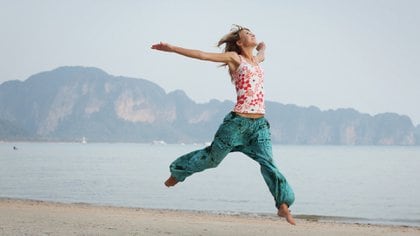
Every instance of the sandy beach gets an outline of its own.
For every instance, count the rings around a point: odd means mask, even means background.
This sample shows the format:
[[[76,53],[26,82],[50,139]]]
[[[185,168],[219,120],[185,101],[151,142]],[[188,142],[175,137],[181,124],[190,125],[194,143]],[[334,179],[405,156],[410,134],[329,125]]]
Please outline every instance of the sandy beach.
[[[103,206],[84,204],[68,204],[28,200],[0,199],[0,235],[195,235],[321,235],[341,235],[420,235],[420,228],[412,227],[371,225],[367,224],[356,224],[329,222],[318,222],[313,220],[297,219],[297,226],[292,226],[286,223],[284,219],[269,216],[237,215],[224,215],[200,212],[130,208]]]

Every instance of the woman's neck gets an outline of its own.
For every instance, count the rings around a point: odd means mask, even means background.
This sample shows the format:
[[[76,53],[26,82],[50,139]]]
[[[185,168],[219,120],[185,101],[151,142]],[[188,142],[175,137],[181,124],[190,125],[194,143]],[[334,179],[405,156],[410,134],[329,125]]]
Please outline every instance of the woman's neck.
[[[242,48],[242,56],[244,57],[250,61],[254,60],[253,59],[253,48]]]
[[[242,48],[242,50],[241,54],[245,59],[247,61],[252,64],[256,64],[256,63],[253,56],[253,48]]]

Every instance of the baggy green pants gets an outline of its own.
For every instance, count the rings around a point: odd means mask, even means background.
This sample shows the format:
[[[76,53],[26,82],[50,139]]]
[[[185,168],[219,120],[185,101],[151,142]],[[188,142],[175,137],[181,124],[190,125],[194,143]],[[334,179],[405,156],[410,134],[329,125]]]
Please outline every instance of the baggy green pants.
[[[182,156],[175,160],[170,166],[171,175],[179,182],[184,181],[186,177],[209,168],[214,168],[231,152],[240,151],[259,163],[261,168],[261,172],[268,187],[275,200],[276,207],[277,209],[283,202],[290,206],[294,203],[294,193],[286,179],[280,172],[273,161],[272,156],[272,150],[270,128],[268,121],[264,118],[253,119],[249,118],[245,118],[231,112],[224,119],[217,132],[211,145],[203,149],[197,150]]]

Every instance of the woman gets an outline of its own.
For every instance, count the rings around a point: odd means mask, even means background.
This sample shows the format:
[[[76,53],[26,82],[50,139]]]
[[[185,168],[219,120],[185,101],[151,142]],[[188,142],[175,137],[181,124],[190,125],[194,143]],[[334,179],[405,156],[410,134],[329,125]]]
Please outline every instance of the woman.
[[[273,162],[271,141],[268,121],[264,117],[265,111],[263,86],[264,74],[259,64],[264,61],[266,45],[262,42],[257,43],[256,36],[248,29],[237,25],[218,42],[218,46],[225,44],[224,53],[213,53],[179,47],[164,42],[152,45],[152,49],[175,53],[192,58],[209,61],[222,63],[228,67],[232,82],[235,86],[237,94],[237,101],[233,111],[226,116],[215,135],[214,139],[210,146],[184,155],[175,160],[170,166],[171,176],[166,180],[165,185],[170,188],[194,173],[216,167],[229,152],[239,151],[247,155],[259,163],[261,167],[261,172],[267,185],[275,200],[278,215],[285,218],[291,224],[295,225],[295,221],[288,209],[294,201],[294,194],[286,179],[279,171]],[[254,56],[253,52],[255,48],[258,53]]]

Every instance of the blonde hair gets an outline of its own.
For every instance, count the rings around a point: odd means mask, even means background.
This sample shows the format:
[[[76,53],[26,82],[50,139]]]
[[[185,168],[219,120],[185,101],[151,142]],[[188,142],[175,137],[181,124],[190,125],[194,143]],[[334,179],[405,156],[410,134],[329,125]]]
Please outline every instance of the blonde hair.
[[[231,27],[231,32],[222,37],[219,41],[217,45],[219,47],[225,43],[224,52],[228,52],[233,51],[239,53],[237,54],[241,54],[241,50],[239,46],[237,45],[237,41],[240,40],[240,35],[239,35],[242,30],[248,30],[249,32],[249,29],[241,26],[239,25],[234,24],[232,28]]]

